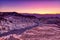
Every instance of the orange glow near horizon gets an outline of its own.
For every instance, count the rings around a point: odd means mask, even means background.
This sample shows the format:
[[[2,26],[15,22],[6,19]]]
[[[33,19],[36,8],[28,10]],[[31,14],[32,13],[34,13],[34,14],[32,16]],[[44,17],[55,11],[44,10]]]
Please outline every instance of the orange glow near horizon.
[[[18,9],[20,8],[16,9],[14,9],[8,8],[10,9],[7,8],[5,9],[1,9],[4,10],[0,12],[13,12],[24,13],[32,13],[43,14],[60,14],[60,12],[59,8],[47,8],[49,9],[44,8],[34,9],[33,8],[27,9]]]
[[[1,1],[2,6],[0,8],[0,12],[12,12],[25,13],[31,13],[44,14],[60,14],[60,1],[6,1],[8,2],[3,1],[3,4]]]

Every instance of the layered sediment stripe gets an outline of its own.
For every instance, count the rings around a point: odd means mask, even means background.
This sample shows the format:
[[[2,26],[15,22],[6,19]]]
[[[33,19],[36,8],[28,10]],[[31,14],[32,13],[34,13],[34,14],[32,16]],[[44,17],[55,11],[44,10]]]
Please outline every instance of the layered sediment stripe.
[[[35,25],[37,26],[29,27],[18,29],[11,30],[2,34],[0,34],[0,37],[5,36],[12,34],[16,34],[19,35],[27,30],[31,29],[38,26],[39,25]]]

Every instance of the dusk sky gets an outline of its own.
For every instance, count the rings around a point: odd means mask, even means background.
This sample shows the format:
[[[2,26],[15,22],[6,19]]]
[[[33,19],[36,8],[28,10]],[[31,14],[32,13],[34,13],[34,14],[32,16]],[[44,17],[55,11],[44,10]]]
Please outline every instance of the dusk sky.
[[[23,1],[19,0],[0,0],[0,12],[12,12],[25,13],[37,13],[44,14],[49,13],[53,14],[60,13],[60,1],[55,0],[57,1],[51,1],[45,0],[41,1],[43,0],[37,1],[38,0],[34,1],[30,1],[28,0],[29,1],[25,0],[27,1],[21,0]]]

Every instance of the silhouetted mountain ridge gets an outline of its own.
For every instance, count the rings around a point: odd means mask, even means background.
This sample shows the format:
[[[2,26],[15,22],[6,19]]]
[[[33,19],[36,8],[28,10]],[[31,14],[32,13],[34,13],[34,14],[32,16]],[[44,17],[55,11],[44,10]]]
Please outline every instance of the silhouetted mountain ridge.
[[[45,17],[60,17],[60,14],[36,14],[38,13],[34,14],[27,13],[23,13],[11,12],[0,12],[0,16],[9,15],[21,16],[25,16],[28,17],[26,16],[31,17],[31,16],[34,17],[38,17],[36,18]]]

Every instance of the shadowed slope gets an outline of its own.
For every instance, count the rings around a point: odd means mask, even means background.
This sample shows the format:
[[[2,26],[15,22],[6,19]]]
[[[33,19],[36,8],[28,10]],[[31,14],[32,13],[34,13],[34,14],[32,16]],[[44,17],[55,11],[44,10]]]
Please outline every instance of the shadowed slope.
[[[27,16],[29,15],[25,16],[27,15],[18,14],[15,12],[2,12],[0,15],[0,26],[1,26],[0,30],[1,28],[0,32],[0,36],[6,36],[10,34],[15,34],[19,33],[19,34],[25,31],[26,30],[36,26],[38,26],[39,23],[38,22],[39,20],[34,16]]]

